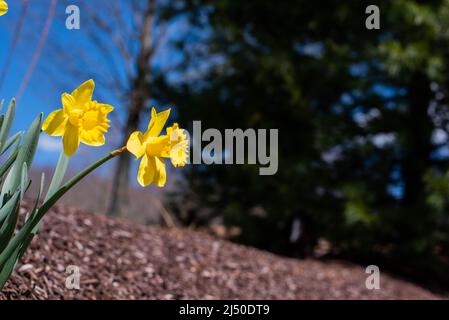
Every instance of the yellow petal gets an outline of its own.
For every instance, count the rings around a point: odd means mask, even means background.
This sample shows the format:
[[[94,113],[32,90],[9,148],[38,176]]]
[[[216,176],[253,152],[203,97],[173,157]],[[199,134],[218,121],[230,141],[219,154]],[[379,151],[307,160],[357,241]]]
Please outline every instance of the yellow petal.
[[[2,0],[0,0],[0,16],[1,16],[7,13],[8,9],[8,6],[6,2]]]
[[[137,180],[141,186],[145,187],[151,184],[153,180],[155,173],[155,165],[154,160],[150,162],[148,156],[144,155],[140,163],[139,167]]]
[[[138,181],[141,186],[145,187],[153,183],[154,184],[159,187],[163,187],[166,182],[166,170],[164,161],[161,158],[144,155],[140,164],[138,174]]]
[[[63,137],[63,143],[64,153],[69,157],[73,155],[76,151],[79,146],[80,142],[79,128],[75,126],[74,126],[69,122],[68,121]]]
[[[76,89],[71,94],[75,100],[78,107],[81,108],[85,107],[87,103],[91,101],[95,85],[94,81],[91,79],[82,84]]]
[[[141,156],[145,153],[145,149],[143,141],[143,135],[141,132],[135,131],[137,132],[132,133],[127,142],[126,146],[128,151],[130,152],[138,158],[143,157]]]
[[[67,122],[67,118],[64,113],[65,112],[61,109],[54,111],[47,117],[42,126],[42,130],[48,134],[48,135],[55,136],[61,136],[64,134],[64,130]]]
[[[146,136],[155,137],[159,135],[165,125],[166,122],[170,114],[170,109],[168,109],[162,112],[158,113],[156,112],[155,108],[152,108],[152,113],[150,122],[146,133],[145,134]]]
[[[62,106],[63,104],[63,109],[67,114],[71,113],[69,112],[75,108],[75,102],[76,102],[74,98],[71,94],[65,93],[61,96]]]
[[[159,187],[164,187],[166,183],[166,170],[165,163],[162,158],[156,157],[154,159],[156,167],[156,173],[154,179],[154,184]]]

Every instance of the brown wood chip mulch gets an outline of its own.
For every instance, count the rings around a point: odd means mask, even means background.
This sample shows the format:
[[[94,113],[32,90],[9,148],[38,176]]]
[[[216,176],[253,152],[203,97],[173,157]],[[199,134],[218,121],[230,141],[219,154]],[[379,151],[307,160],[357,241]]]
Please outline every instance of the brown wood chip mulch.
[[[5,299],[436,299],[440,297],[415,285],[394,278],[385,274],[381,274],[381,290],[366,290],[364,267],[347,263],[312,260],[303,261],[280,257],[273,254],[223,241],[201,233],[187,230],[171,230],[134,224],[125,220],[96,215],[57,205],[47,216],[41,230],[8,283],[0,294],[0,300]],[[78,266],[80,271],[80,289],[66,289],[66,278],[72,271],[65,269],[71,265]]]

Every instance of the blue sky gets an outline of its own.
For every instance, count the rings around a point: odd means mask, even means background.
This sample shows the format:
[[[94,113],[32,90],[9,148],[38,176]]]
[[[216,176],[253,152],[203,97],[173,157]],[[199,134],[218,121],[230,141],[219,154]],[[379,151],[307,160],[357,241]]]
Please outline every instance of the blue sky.
[[[16,48],[3,85],[0,89],[0,96],[7,104],[11,98],[16,96],[22,83],[39,40],[40,33],[44,26],[46,11],[50,2],[46,0],[31,1],[18,43]],[[43,112],[44,116],[53,110],[60,108],[60,97],[63,89],[50,79],[45,67],[49,61],[48,47],[44,47],[39,61],[22,97],[18,102],[13,131],[26,130],[28,126],[39,113]],[[9,13],[0,18],[0,41],[1,45],[0,54],[0,70],[3,71],[7,57],[11,47],[13,32],[18,21],[23,1],[9,1]],[[43,134],[35,161],[39,165],[53,165],[57,160],[60,149],[60,141],[56,138],[51,138]],[[76,33],[69,34],[65,28],[61,28],[61,24],[56,21],[51,26],[49,36],[52,40],[59,39],[67,41],[69,37],[76,38]],[[67,92],[73,89],[78,85],[69,81],[70,88],[66,88]]]

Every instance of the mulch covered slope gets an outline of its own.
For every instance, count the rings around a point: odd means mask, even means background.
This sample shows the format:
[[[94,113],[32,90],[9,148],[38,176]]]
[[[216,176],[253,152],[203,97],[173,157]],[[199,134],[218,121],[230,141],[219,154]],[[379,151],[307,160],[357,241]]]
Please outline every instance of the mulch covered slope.
[[[201,233],[185,230],[170,230],[133,224],[124,220],[114,219],[79,211],[72,208],[57,206],[47,216],[40,232],[12,277],[0,295],[0,299],[439,299],[436,295],[414,285],[382,274],[380,290],[366,290],[365,285],[366,274],[363,267],[339,262],[302,261],[285,258],[254,249],[215,239]],[[69,264],[80,267],[80,290],[65,288],[66,268]]]

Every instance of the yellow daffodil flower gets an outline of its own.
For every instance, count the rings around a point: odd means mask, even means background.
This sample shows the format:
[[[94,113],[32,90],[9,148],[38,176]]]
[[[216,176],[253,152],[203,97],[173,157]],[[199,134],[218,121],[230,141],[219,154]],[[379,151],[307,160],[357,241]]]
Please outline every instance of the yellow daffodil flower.
[[[62,136],[64,153],[69,157],[73,155],[79,146],[80,142],[92,146],[102,146],[105,142],[105,138],[104,133],[106,133],[109,127],[107,116],[114,108],[112,106],[92,101],[92,97],[95,85],[94,80],[88,80],[82,84],[70,94],[66,93],[62,94],[62,102],[63,108],[52,112],[43,123],[42,130],[52,136]]]
[[[0,16],[1,16],[7,13],[8,11],[8,7],[7,3],[3,0],[0,0]]]
[[[166,135],[159,136],[170,114],[170,109],[159,113],[153,108],[151,114],[151,119],[146,132],[142,133],[137,131],[132,134],[129,139],[126,146],[128,151],[135,155],[137,159],[142,158],[139,168],[137,180],[141,186],[147,186],[153,183],[159,187],[163,187],[166,182],[166,170],[164,158],[171,158],[172,165],[176,167],[185,165],[187,161],[188,155],[189,143],[186,135],[182,129],[181,130],[176,122],[173,126],[166,129]]]

